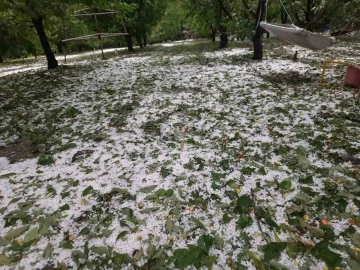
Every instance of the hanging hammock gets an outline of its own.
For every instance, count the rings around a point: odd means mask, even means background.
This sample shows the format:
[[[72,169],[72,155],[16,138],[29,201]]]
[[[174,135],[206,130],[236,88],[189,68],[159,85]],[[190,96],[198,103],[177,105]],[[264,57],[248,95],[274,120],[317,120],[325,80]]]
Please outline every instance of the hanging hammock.
[[[306,30],[298,27],[294,25],[284,24],[272,24],[265,22],[260,22],[260,26],[272,34],[292,44],[296,45],[313,50],[321,50],[331,46],[335,43],[335,38],[326,36],[319,34],[313,33]]]
[[[306,29],[300,28],[294,25],[294,24],[282,1],[280,0],[281,3],[292,23],[293,24],[276,24],[268,23],[265,21],[258,24],[267,31],[279,38],[284,40],[292,44],[296,45],[313,50],[321,50],[331,46],[335,43],[335,38],[307,31]],[[267,8],[267,2],[266,4],[266,10]]]

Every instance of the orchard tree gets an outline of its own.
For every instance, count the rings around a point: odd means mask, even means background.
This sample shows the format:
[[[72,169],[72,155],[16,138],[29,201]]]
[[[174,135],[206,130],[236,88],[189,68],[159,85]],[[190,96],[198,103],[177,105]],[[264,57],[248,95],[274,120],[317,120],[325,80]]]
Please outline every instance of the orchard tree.
[[[16,16],[10,12],[0,12],[0,63],[7,57],[22,57],[31,54],[36,56],[38,50],[39,52],[40,45],[37,40],[35,32],[29,27],[33,26],[28,22],[16,20]]]
[[[195,29],[188,20],[188,12],[184,3],[186,1],[180,1],[170,0],[160,20],[155,27],[151,30],[151,40],[154,42],[176,39],[181,31],[186,27],[191,27],[194,31]]]
[[[190,26],[198,33],[203,36],[210,36],[211,40],[215,42],[216,34],[221,24],[222,26],[222,21],[223,17],[219,8],[217,0],[188,0],[183,2],[185,7],[188,11],[188,15]]]
[[[48,69],[55,69],[58,65],[58,61],[57,61],[49,43],[47,35],[45,31],[44,25],[44,21],[48,21],[50,16],[61,16],[65,9],[66,1],[55,0],[49,1],[51,0],[36,1],[38,0],[29,0],[25,1],[21,0],[11,0],[7,1],[1,1],[0,6],[0,10],[14,14],[16,14],[15,20],[31,23],[36,31],[38,37],[48,63]]]
[[[131,7],[124,11],[125,15],[124,21],[128,30],[132,36],[134,36],[139,46],[142,48],[147,45],[147,41],[148,37],[151,33],[151,30],[155,27],[162,17],[166,9],[168,2],[167,0],[124,0],[124,3]]]
[[[331,30],[331,35],[339,35],[343,34],[360,29],[360,0],[323,0],[321,6],[322,9],[326,10],[326,22],[329,26]]]
[[[116,10],[122,9],[124,7],[124,3],[120,1],[94,0],[12,0],[8,0],[4,1],[0,1],[0,12],[11,17],[10,19],[15,22],[16,26],[23,24],[30,24],[36,33],[47,60],[48,64],[48,69],[53,69],[58,67],[58,62],[55,57],[54,53],[51,48],[48,37],[57,38],[56,43],[66,35],[66,30],[71,29],[71,25],[69,16],[69,10],[71,6],[79,7],[94,6],[101,8],[112,8]],[[1,25],[0,38],[7,32],[13,33],[18,30],[20,31],[18,27],[13,28]],[[49,31],[53,31],[55,33],[49,36]],[[64,24],[64,27],[58,26]],[[3,49],[0,49],[0,54]],[[60,48],[59,44],[56,45]]]
[[[193,19],[193,24],[197,23],[198,27],[196,28],[201,29],[199,26],[206,27],[211,34],[212,41],[215,41],[215,36],[218,30],[219,31],[221,40],[220,43],[220,47],[226,47],[228,38],[227,29],[228,22],[233,20],[232,8],[233,0],[188,0],[184,3],[187,3],[187,7],[189,14]]]

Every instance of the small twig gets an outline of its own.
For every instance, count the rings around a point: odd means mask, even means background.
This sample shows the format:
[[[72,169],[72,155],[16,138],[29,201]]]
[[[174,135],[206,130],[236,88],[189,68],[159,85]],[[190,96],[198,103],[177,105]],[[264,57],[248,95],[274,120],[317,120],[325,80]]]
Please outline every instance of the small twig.
[[[258,208],[256,202],[256,196],[252,188],[251,191],[251,195],[253,202],[254,212],[256,221],[259,228],[264,239],[268,244],[269,242],[262,228],[260,221],[257,216]]]

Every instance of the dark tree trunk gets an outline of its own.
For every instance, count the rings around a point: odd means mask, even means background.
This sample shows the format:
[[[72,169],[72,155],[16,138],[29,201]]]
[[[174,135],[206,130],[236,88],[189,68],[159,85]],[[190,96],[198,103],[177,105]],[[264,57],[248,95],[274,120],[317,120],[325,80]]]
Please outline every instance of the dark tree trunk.
[[[298,51],[296,51],[293,57],[293,60],[296,61],[298,60]]]
[[[139,47],[142,48],[143,48],[142,39],[141,40],[141,35],[135,33],[134,35],[137,43],[138,43]]]
[[[38,18],[34,18],[33,17],[32,22],[35,28],[39,38],[46,57],[47,59],[48,65],[48,69],[54,69],[58,67],[58,61],[57,61],[48,41],[48,39],[44,30],[43,23],[43,19],[40,15]]]
[[[216,40],[216,28],[212,27],[211,28],[211,39],[214,43]]]
[[[312,12],[312,0],[307,0],[307,6],[305,15],[307,27],[306,25],[305,27],[309,28],[311,22]],[[310,28],[309,30],[311,30]]]
[[[287,22],[288,17],[286,12],[282,9],[281,10],[281,20],[282,24],[286,24]]]
[[[135,51],[133,48],[133,44],[132,40],[131,35],[125,35],[125,37],[127,44],[128,50],[132,52],[136,52]]]
[[[264,29],[259,26],[258,23],[263,20],[265,7],[265,0],[259,0],[259,2],[256,14],[256,28],[254,36],[252,38],[254,48],[254,52],[253,59],[256,60],[262,60],[263,56],[262,36],[264,32]]]
[[[220,35],[220,48],[224,48],[227,47],[228,42],[228,38],[227,31],[226,27],[222,26],[219,27]]]
[[[253,39],[254,54],[253,59],[256,60],[262,60],[263,56],[262,38],[262,36],[254,38]]]
[[[143,35],[143,44],[145,48],[147,45],[147,36],[145,32]]]
[[[3,60],[3,58],[4,57],[0,56],[0,63],[1,63],[5,62]]]
[[[220,32],[220,48],[226,48],[228,43],[228,36],[226,32],[222,32],[221,34]]]

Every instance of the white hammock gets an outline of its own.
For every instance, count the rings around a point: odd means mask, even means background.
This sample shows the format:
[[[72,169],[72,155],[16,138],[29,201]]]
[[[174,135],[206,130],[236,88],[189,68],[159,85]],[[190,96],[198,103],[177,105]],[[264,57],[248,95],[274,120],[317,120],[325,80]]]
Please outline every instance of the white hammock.
[[[314,33],[305,30],[294,25],[284,24],[272,24],[265,22],[260,22],[260,26],[272,34],[283,40],[287,41],[292,44],[307,48],[313,50],[319,50],[327,48],[335,43],[335,38]]]

